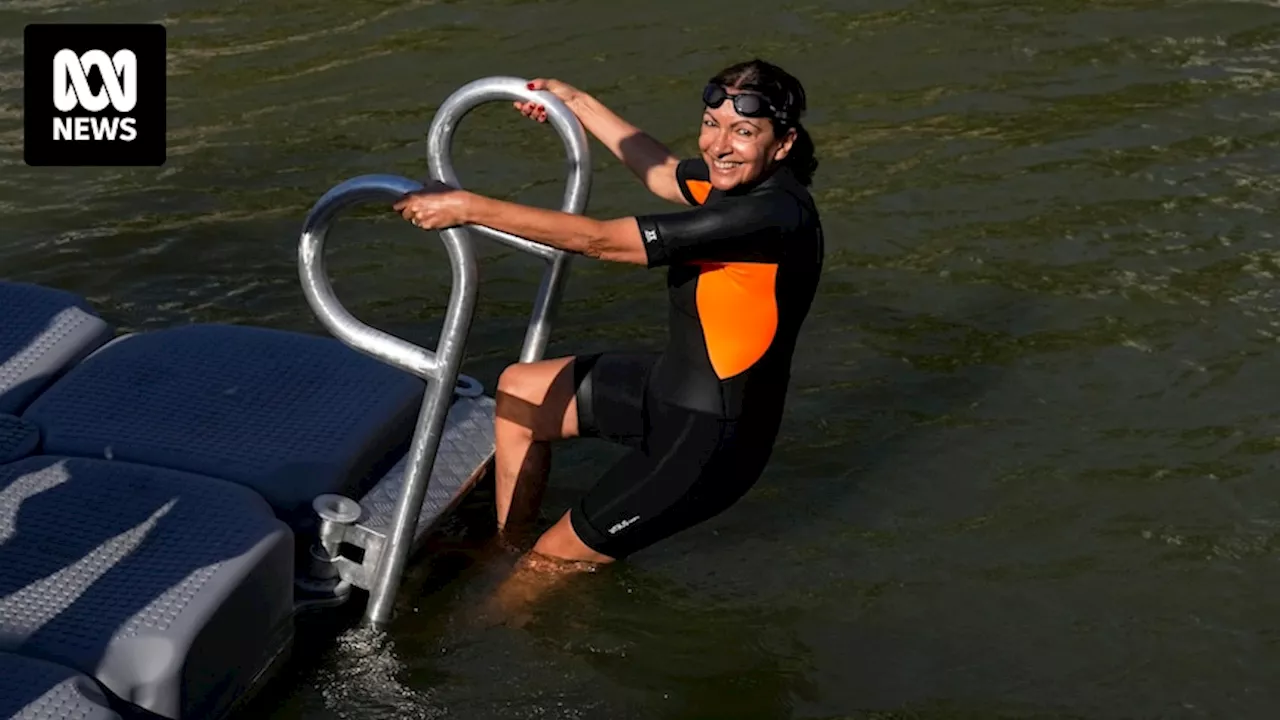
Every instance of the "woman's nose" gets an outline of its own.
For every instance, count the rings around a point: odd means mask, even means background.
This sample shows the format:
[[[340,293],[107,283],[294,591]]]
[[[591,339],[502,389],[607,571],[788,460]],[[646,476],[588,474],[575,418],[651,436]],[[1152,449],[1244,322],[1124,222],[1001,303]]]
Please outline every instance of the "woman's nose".
[[[731,143],[727,131],[721,127],[715,134],[712,141],[712,150],[714,154],[725,154],[731,150]]]

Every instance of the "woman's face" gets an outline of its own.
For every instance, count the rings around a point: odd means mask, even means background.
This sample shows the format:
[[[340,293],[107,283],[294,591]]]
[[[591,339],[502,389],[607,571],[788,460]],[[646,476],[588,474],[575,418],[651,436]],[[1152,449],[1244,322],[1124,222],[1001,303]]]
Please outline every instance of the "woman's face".
[[[737,114],[731,97],[716,108],[705,107],[699,141],[699,147],[708,166],[712,186],[722,191],[727,191],[739,185],[755,181],[767,173],[773,165],[785,158],[794,140],[795,130],[788,130],[782,137],[775,137],[771,121],[767,118],[750,118]],[[730,87],[730,94],[736,94],[737,90]]]

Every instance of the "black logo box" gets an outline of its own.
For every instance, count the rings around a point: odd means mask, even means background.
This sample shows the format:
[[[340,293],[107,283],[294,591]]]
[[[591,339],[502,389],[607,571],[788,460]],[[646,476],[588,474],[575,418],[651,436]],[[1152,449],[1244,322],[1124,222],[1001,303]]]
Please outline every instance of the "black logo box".
[[[23,102],[24,160],[30,166],[161,166],[166,160],[167,105],[166,96],[166,28],[159,24],[31,24],[26,26],[24,36],[24,98]],[[80,106],[64,114],[54,105],[54,57],[63,48],[79,54],[98,49],[110,57],[123,48],[132,51],[137,61],[137,103],[131,111],[120,114],[109,104],[99,112],[89,112]],[[122,139],[54,140],[55,118],[94,117],[99,124],[113,119],[132,118],[137,137],[127,141]],[[88,80],[92,89],[103,93],[103,79],[91,68]]]

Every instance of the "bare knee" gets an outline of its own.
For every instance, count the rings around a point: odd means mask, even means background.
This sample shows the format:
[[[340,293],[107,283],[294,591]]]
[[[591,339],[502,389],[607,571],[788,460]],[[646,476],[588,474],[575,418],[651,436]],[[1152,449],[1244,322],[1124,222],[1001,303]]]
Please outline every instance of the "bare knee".
[[[537,441],[577,436],[577,417],[572,378],[572,357],[530,363],[519,363],[508,366],[499,376],[496,394],[496,407],[497,425],[500,432],[531,433]]]
[[[499,376],[497,386],[500,401],[503,396],[512,397],[523,397],[530,394],[533,377],[537,375],[536,371],[531,373],[532,364],[524,363],[516,363],[506,367]]]
[[[499,377],[495,396],[498,427],[508,432],[533,433],[534,429],[543,424],[541,416],[547,413],[545,401],[552,378],[534,364],[518,363],[506,367]]]

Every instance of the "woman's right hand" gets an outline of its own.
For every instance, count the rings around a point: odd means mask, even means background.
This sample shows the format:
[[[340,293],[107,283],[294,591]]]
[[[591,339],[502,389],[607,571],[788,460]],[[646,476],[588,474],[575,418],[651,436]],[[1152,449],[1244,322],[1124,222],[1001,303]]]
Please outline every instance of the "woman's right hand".
[[[582,92],[566,83],[555,79],[543,78],[536,78],[528,83],[528,90],[541,90],[550,92],[572,109],[574,101]],[[515,101],[512,105],[525,116],[540,122],[546,122],[547,118],[546,108],[542,104],[531,101],[527,102]]]

